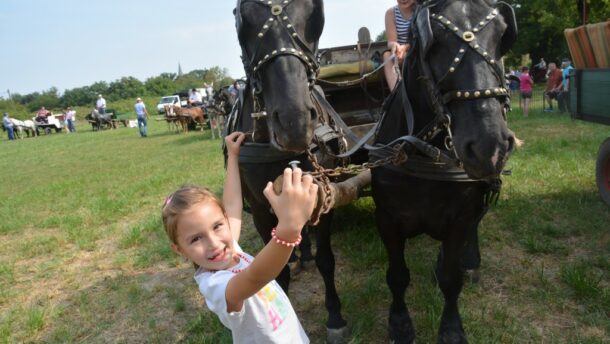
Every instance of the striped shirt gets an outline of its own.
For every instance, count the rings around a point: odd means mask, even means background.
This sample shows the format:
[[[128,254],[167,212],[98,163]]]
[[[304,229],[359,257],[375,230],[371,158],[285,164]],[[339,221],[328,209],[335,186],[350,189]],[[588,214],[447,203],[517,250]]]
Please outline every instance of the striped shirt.
[[[402,15],[398,6],[394,7],[395,22],[397,34],[397,40],[399,44],[405,44],[410,43],[409,36],[408,38],[411,27],[411,18],[405,19]]]

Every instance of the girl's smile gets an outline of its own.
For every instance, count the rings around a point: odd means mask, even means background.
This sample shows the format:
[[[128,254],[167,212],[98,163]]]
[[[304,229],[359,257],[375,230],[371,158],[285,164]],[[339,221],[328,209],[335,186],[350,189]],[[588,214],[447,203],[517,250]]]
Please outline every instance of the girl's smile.
[[[236,255],[233,248],[233,237],[227,219],[219,206],[212,202],[200,202],[192,206],[189,210],[182,214],[177,224],[177,244],[172,245],[172,249],[179,254],[187,258],[201,267],[207,270],[222,270],[227,269],[235,265],[237,261],[234,258]]]

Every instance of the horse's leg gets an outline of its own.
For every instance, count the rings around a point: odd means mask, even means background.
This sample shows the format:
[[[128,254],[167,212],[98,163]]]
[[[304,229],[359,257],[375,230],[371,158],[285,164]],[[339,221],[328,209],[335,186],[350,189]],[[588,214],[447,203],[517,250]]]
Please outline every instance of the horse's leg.
[[[438,343],[467,343],[467,342],[458,308],[458,300],[463,284],[463,274],[460,265],[460,258],[462,249],[465,242],[464,233],[455,227],[450,233],[449,237],[443,242],[439,256],[437,261],[436,274],[439,286],[444,296],[445,302],[441,319],[438,337]]]
[[[302,232],[302,240],[299,246],[300,256],[300,262],[301,266],[305,269],[309,267],[314,261],[314,257],[311,250],[311,241],[309,233],[309,228],[307,225]]]
[[[465,275],[466,280],[476,284],[480,279],[480,274],[479,269],[481,261],[481,257],[479,248],[478,229],[479,221],[472,223],[470,228],[466,231],[466,242],[461,255],[461,268]]]
[[[410,273],[406,265],[404,257],[405,242],[406,238],[399,232],[400,224],[392,219],[393,217],[377,207],[375,213],[377,228],[387,252],[389,265],[386,274],[386,281],[391,292],[392,296],[392,302],[390,308],[388,323],[389,323],[389,337],[395,343],[413,343],[415,337],[415,333],[408,309],[404,301],[405,292],[410,282]]]
[[[315,258],[316,264],[325,284],[325,305],[328,312],[327,331],[327,343],[344,343],[348,334],[347,323],[341,315],[341,303],[336,290],[335,281],[335,260],[331,245],[331,233],[330,228],[333,213],[332,211],[321,217],[320,221],[315,230],[316,234],[316,245],[317,249]]]

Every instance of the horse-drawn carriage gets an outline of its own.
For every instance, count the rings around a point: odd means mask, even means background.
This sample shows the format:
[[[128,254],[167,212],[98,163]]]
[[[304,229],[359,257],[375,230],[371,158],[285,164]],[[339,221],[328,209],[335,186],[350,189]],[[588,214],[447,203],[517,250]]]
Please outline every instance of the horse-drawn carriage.
[[[35,123],[37,136],[39,135],[41,130],[45,132],[45,134],[49,134],[53,132],[60,133],[64,127],[62,123],[63,123],[63,115],[57,115],[51,114],[45,117],[33,117],[32,119]]]

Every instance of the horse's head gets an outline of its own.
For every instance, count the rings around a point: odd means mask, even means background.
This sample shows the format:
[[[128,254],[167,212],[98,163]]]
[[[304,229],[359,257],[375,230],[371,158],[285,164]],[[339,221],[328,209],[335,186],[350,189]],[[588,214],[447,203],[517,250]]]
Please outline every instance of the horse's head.
[[[471,178],[478,179],[494,178],[500,174],[513,147],[515,139],[513,133],[507,128],[506,112],[509,108],[509,100],[505,85],[502,57],[512,46],[516,39],[517,29],[513,10],[507,3],[490,0],[430,0],[420,5],[413,24],[416,50],[413,57],[420,70],[409,75],[408,88],[422,87],[421,80],[426,80],[428,89],[433,96],[428,98],[427,102],[450,118],[453,146],[466,171]]]
[[[254,95],[254,112],[266,111],[269,136],[272,144],[282,150],[295,151],[304,151],[311,142],[317,117],[311,95],[311,91],[318,67],[315,55],[324,24],[323,0],[272,0],[268,1],[254,0],[238,0],[235,12],[237,33],[242,50],[242,58],[249,81],[249,89]]]

